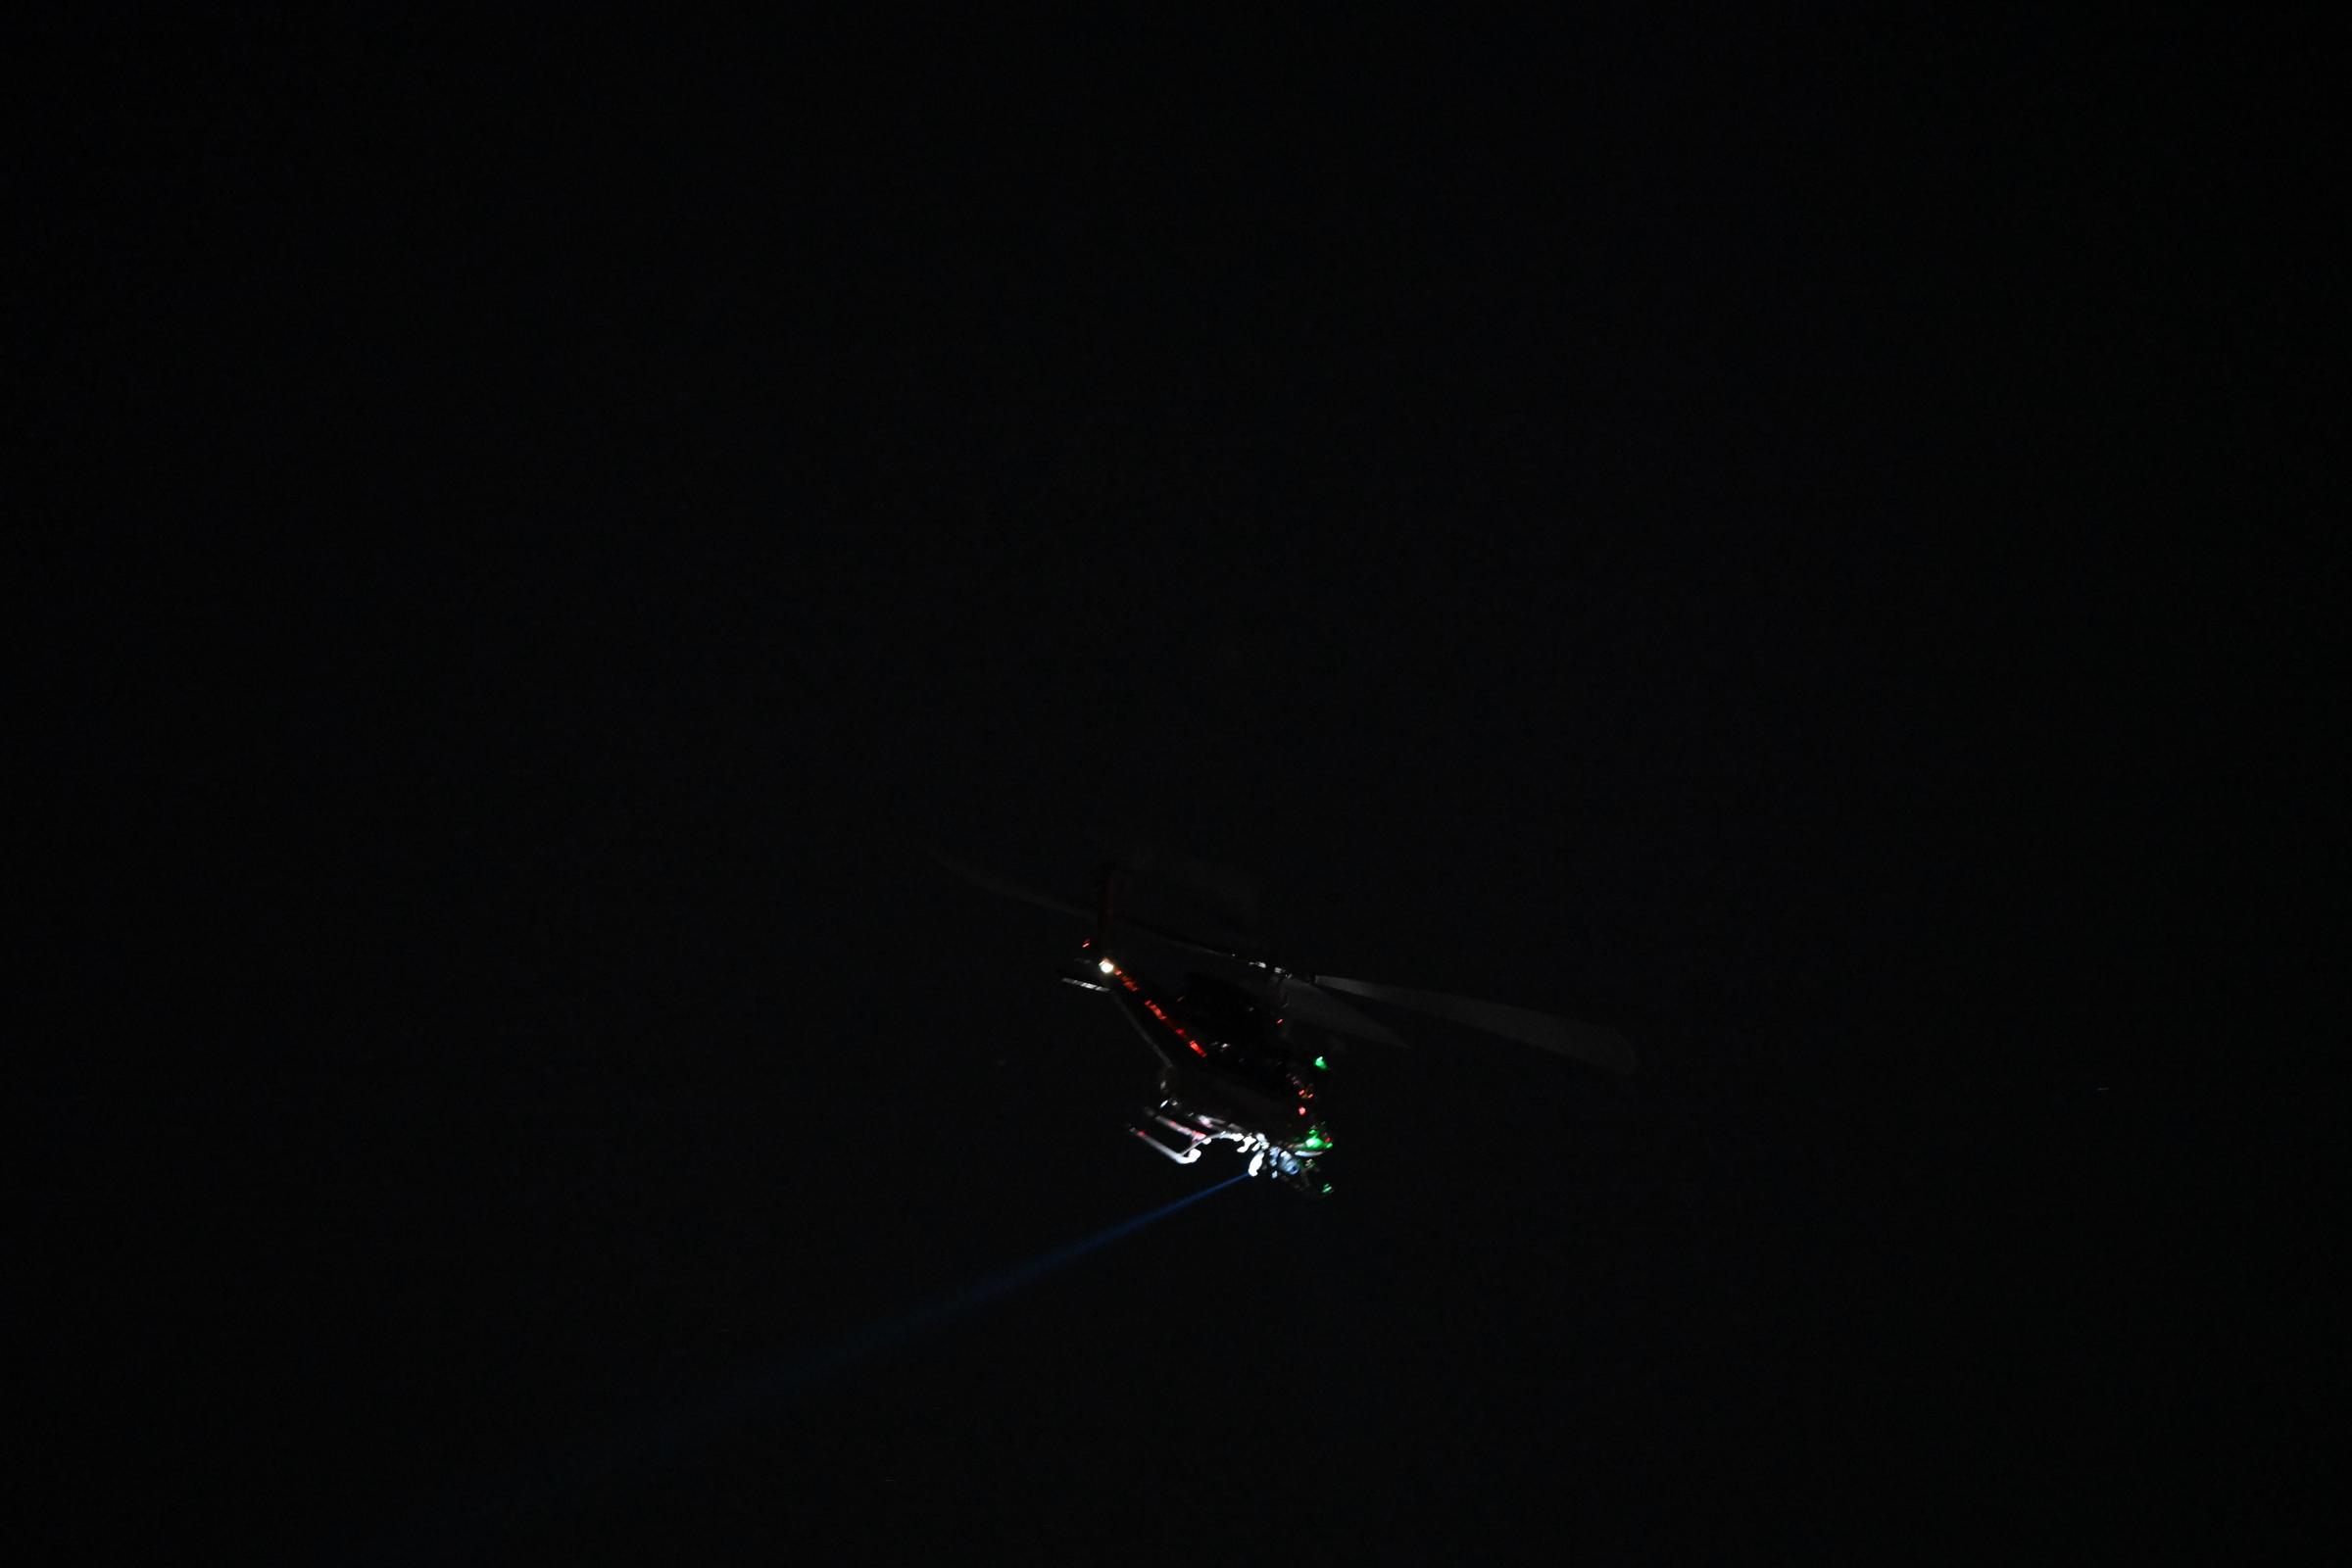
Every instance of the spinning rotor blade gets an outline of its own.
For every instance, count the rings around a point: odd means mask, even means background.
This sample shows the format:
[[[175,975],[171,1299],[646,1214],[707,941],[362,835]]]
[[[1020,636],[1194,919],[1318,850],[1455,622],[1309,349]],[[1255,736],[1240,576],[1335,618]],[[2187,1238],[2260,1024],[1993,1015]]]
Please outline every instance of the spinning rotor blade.
[[[932,846],[926,852],[941,865],[988,892],[1091,922],[1099,918],[1099,911],[1008,878]],[[1135,935],[1175,948],[1213,957],[1250,961],[1246,956],[1182,937],[1131,917],[1116,922],[1115,930],[1122,935]]]
[[[1403,1049],[1407,1043],[1374,1019],[1320,988],[1294,976],[1284,980],[1281,1005],[1287,1017],[1304,1021],[1335,1033]]]
[[[932,847],[928,852],[933,858],[950,870],[987,891],[1005,897],[1086,920],[1094,919],[1097,911],[1016,882]]]
[[[1129,918],[1118,922],[1114,929],[1114,935],[1139,935],[1151,941],[1203,956],[1245,963],[1252,962],[1246,955],[1180,936],[1140,920]]]
[[[1334,976],[1317,975],[1315,985],[1411,1009],[1513,1040],[1623,1075],[1634,1072],[1637,1058],[1629,1043],[1614,1032],[1530,1009],[1473,998],[1413,990]]]

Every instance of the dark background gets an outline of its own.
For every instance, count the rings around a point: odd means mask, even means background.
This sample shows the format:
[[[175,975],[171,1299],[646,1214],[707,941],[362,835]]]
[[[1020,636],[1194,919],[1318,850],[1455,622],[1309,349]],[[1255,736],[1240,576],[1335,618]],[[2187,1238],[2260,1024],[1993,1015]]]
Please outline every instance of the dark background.
[[[2322,1125],[2301,1034],[2262,1021],[2318,993],[2341,921],[2274,918],[2341,863],[2321,612],[2343,579],[2294,473],[2317,442],[2289,276],[2329,200],[2297,118],[2317,49],[2189,11],[2098,31],[1975,16],[1906,31],[1632,10],[1547,24],[1409,23],[1385,10],[1207,35],[1181,24],[499,38],[409,28],[132,30],[57,42],[20,245],[54,282],[19,304],[24,517],[20,764],[48,807],[25,847],[19,1263],[46,1561],[136,1541],[265,1558],[604,1555],[640,1561],[907,1548],[1152,1560],[1204,1553],[1854,1550],[1967,1537],[2004,1547],[2288,1529],[2304,1464],[2275,1437],[2303,1385],[2278,1348],[2326,1305],[2275,1288],[2264,1225],[2325,1257],[2291,1200]],[[1265,874],[1287,946],[1307,965],[1552,1007],[1621,1028],[1645,1055],[1627,1084],[1432,1026],[1409,1056],[1348,1063],[1331,1202],[1237,1186],[1016,1292],[815,1374],[826,1348],[1220,1177],[1153,1162],[1123,1136],[1150,1075],[1115,1019],[1049,979],[1075,933],[940,873],[925,841],[1046,880],[1111,816]]]

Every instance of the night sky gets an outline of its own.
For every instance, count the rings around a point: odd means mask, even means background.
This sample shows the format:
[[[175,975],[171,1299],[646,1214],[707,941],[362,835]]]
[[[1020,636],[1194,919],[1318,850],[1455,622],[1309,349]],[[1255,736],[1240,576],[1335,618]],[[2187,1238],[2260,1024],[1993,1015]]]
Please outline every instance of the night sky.
[[[418,27],[122,31],[59,50],[18,245],[54,282],[19,299],[16,416],[20,507],[17,768],[44,802],[22,860],[14,1264],[38,1562],[166,1550],[226,1561],[1176,1559],[1855,1556],[1966,1542],[2009,1556],[2289,1529],[2300,1457],[2268,1437],[2298,1396],[2270,1349],[2326,1306],[2269,1295],[2254,1190],[2319,1148],[2311,1086],[2261,1016],[2340,969],[2342,921],[2270,917],[2342,865],[2321,613],[2344,576],[2295,477],[2324,404],[2288,388],[2306,318],[2281,278],[2321,210],[2298,104],[2320,51],[2188,12],[2095,29],[1970,15],[1910,31],[1617,10],[1507,26],[1373,10],[1208,34],[1182,23],[500,37]],[[1152,1070],[1104,1004],[1053,983],[1079,930],[945,874],[932,844],[1083,898],[1091,831],[1114,821],[1265,876],[1276,942],[1302,966],[1540,1006],[1618,1028],[1644,1057],[1627,1082],[1401,1014],[1410,1054],[1356,1053],[1331,1086],[1335,1195],[1320,1205],[1244,1182],[1071,1257],[1063,1250],[1223,1180],[1231,1156],[1178,1170],[1126,1137]]]

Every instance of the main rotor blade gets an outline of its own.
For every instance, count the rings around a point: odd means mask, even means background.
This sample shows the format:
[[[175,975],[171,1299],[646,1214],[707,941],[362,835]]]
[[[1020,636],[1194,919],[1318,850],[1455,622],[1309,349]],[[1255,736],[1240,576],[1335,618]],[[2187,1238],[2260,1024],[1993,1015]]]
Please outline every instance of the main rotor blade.
[[[1282,1005],[1286,1017],[1299,1019],[1335,1033],[1403,1049],[1408,1043],[1371,1017],[1316,986],[1292,975],[1283,981]]]
[[[1248,955],[1181,936],[1138,919],[1123,918],[1113,923],[1112,936],[1114,942],[1126,937],[1140,937],[1187,952],[1245,964],[1255,963]]]
[[[1097,911],[1017,882],[934,847],[928,847],[928,854],[943,866],[985,890],[996,894],[1082,919],[1093,920]]]
[[[1334,976],[1316,975],[1315,985],[1404,1007],[1500,1036],[1614,1072],[1630,1075],[1637,1067],[1632,1046],[1615,1032],[1539,1011],[1479,999],[1414,990]]]
[[[930,857],[946,868],[989,892],[1091,922],[1099,918],[1099,911],[1018,882],[932,846],[926,848]],[[1113,931],[1119,935],[1140,937],[1198,955],[1250,962],[1248,956],[1190,939],[1132,918],[1116,921]]]

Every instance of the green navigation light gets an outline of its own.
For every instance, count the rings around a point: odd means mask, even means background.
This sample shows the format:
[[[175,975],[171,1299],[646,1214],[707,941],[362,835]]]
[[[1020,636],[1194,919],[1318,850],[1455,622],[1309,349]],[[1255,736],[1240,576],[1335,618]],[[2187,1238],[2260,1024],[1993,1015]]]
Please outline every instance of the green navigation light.
[[[1317,1055],[1313,1060],[1313,1064],[1317,1069],[1328,1070],[1328,1063],[1323,1055]]]

